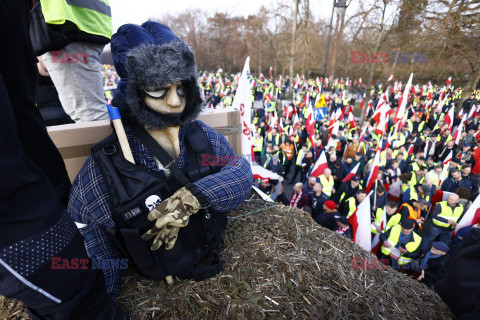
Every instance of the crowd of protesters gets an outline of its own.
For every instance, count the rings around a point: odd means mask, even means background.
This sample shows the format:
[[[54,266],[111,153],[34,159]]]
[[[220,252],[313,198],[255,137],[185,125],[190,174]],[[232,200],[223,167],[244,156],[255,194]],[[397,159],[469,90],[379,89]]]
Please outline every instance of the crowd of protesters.
[[[423,85],[408,85],[408,100],[401,106],[407,85],[392,80],[385,86],[377,84],[368,89],[360,83],[341,79],[326,79],[306,80],[297,76],[293,84],[293,101],[283,101],[290,81],[261,77],[252,79],[252,142],[256,162],[281,177],[277,179],[264,179],[256,182],[259,189],[276,201],[303,209],[319,224],[335,232],[352,238],[351,217],[364,199],[370,197],[372,245],[378,244],[373,250],[381,261],[433,287],[445,275],[446,265],[473,228],[477,230],[480,215],[476,214],[471,223],[454,234],[457,225],[479,193],[480,149],[478,149],[480,109],[476,107],[480,94],[476,91],[461,105],[457,105],[463,90],[450,85],[435,86],[430,83]],[[234,85],[239,79],[204,74],[200,81],[206,95],[208,108],[228,107],[232,104]],[[360,89],[366,92],[360,105],[354,105]],[[319,172],[317,168],[322,166],[322,154],[327,166]],[[378,153],[378,165],[374,160]],[[360,117],[366,119],[361,125]]]

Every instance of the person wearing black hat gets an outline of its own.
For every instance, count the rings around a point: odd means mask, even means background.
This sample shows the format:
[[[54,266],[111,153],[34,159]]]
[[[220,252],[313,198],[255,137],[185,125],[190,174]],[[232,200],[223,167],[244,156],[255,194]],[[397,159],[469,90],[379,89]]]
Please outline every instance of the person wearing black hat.
[[[406,219],[399,224],[392,227],[380,235],[380,242],[383,243],[381,249],[379,258],[388,260],[390,265],[400,266],[403,267],[419,256],[420,250],[419,250],[422,239],[418,234],[413,231],[415,225],[415,221],[410,219]],[[392,259],[397,262],[393,263]]]
[[[355,194],[359,189],[360,182],[361,180],[359,176],[355,175],[349,182],[343,183],[340,186],[340,187],[337,192],[333,195],[332,200],[339,205],[339,210],[341,211],[346,200],[355,195]]]
[[[253,181],[251,167],[247,160],[238,156],[223,135],[197,119],[202,109],[202,100],[194,54],[193,50],[168,27],[158,22],[149,20],[141,25],[129,24],[121,26],[112,38],[112,54],[117,72],[121,78],[112,103],[121,113],[134,161],[126,161],[116,135],[110,136],[92,148],[93,152],[84,164],[72,186],[68,210],[74,221],[88,225],[80,230],[84,236],[89,255],[97,259],[108,259],[118,257],[120,251],[129,255],[129,265],[135,266],[143,275],[159,281],[170,275],[184,275],[197,278],[209,278],[222,270],[220,257],[217,253],[217,245],[227,221],[226,211],[236,208],[250,193]],[[113,299],[118,293],[122,275],[119,269],[104,270],[108,293]],[[196,266],[200,260],[216,255],[215,262],[198,275]],[[205,156],[218,159],[204,163]]]
[[[422,258],[420,268],[425,270],[425,277],[420,281],[430,287],[434,286],[436,282],[442,278],[446,271],[446,264],[448,261],[449,257],[447,254],[450,249],[446,243],[438,241],[439,242],[433,242],[431,250]]]
[[[461,164],[467,163],[472,164],[474,163],[474,160],[472,156],[471,143],[467,143],[469,142],[463,144],[462,148],[458,155]]]
[[[338,227],[336,231],[337,234],[343,235],[351,239],[352,239],[352,231],[349,223],[348,218],[342,215],[336,215],[335,218],[336,223]]]

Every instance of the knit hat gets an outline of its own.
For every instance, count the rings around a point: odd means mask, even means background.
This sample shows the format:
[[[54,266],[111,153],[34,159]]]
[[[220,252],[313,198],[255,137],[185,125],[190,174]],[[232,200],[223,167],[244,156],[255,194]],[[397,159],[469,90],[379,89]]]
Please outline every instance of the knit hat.
[[[112,37],[111,42],[112,55],[116,71],[121,79],[118,85],[112,104],[119,109],[123,119],[127,122],[136,122],[152,128],[164,128],[169,122],[171,116],[158,113],[147,107],[144,101],[145,91],[153,91],[173,83],[182,83],[185,89],[186,105],[178,120],[182,122],[188,122],[195,119],[201,111],[201,105],[202,101],[198,84],[198,77],[193,50],[169,28],[161,23],[153,21],[147,21],[140,26],[133,24],[126,24],[120,27]]]
[[[336,205],[334,201],[330,200],[328,200],[324,202],[324,205],[330,210],[334,210]]]
[[[436,249],[446,253],[451,249],[449,247],[446,243],[439,241],[432,243],[432,247],[434,247]]]

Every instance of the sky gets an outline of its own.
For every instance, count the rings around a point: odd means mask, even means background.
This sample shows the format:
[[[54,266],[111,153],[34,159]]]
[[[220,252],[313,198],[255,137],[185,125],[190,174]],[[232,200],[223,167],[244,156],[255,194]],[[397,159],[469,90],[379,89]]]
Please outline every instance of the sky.
[[[267,8],[276,5],[276,0],[180,0],[167,1],[157,0],[111,0],[110,3],[112,11],[112,16],[114,31],[120,26],[126,23],[133,23],[140,24],[152,17],[160,17],[166,14],[178,14],[190,8],[199,8],[211,13],[219,11],[228,13],[238,16],[247,16],[256,13],[263,4]],[[324,18],[329,18],[331,13],[332,4],[332,0],[310,0],[311,8],[315,16],[319,15]]]

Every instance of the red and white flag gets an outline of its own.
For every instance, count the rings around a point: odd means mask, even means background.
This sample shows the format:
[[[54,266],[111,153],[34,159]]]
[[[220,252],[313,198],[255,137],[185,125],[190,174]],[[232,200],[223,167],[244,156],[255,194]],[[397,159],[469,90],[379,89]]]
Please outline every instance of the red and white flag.
[[[408,101],[409,93],[411,88],[413,76],[412,72],[405,87],[405,88],[395,116],[394,121],[397,122],[402,118],[406,110],[406,108]]]
[[[480,173],[480,147],[478,147],[473,151],[472,156],[473,157],[475,161],[475,165],[472,169],[472,173],[475,175],[479,175],[477,174]]]
[[[352,112],[351,111],[348,115],[348,119],[350,127],[351,128],[355,128],[355,119]]]
[[[368,194],[378,178],[379,167],[380,157],[380,153],[379,149],[376,153],[372,166],[372,168],[370,171],[366,186],[366,190]]]
[[[242,127],[242,153],[249,161],[254,162],[254,156],[253,147],[251,139],[251,108],[252,104],[251,95],[251,85],[249,81],[250,73],[249,65],[250,57],[247,57],[241,77],[239,83],[236,94],[232,104],[232,107],[239,110],[241,115]]]
[[[409,147],[408,151],[408,155],[410,155],[414,153],[414,144],[411,144]]]
[[[370,211],[370,194],[368,194],[362,202],[358,206],[354,213],[348,218],[349,222],[352,227],[352,239],[356,244],[360,246],[365,250],[371,252],[371,234]]]
[[[448,123],[450,131],[453,127],[454,115],[454,107],[452,106],[445,116],[444,120],[447,125]]]
[[[393,74],[388,78],[387,82],[395,80],[394,79],[394,78]]]
[[[456,233],[461,229],[468,226],[472,225],[473,223],[474,218],[477,211],[480,207],[480,194],[471,205],[467,211],[463,216],[461,220],[457,223],[457,226],[454,233]],[[454,236],[454,235],[455,234],[451,235]]]
[[[453,136],[453,139],[456,145],[459,145],[459,141],[460,142],[463,129],[463,123],[460,123],[459,127],[458,127]]]
[[[318,177],[324,173],[325,169],[329,168],[328,167],[328,164],[326,156],[324,151],[323,150],[320,156],[317,160],[310,174],[311,176]]]
[[[351,180],[357,173],[358,169],[360,165],[360,163],[358,163],[347,175],[342,181],[342,183],[344,183]]]
[[[452,77],[451,76],[446,80],[446,84],[449,85],[451,84]]]
[[[362,110],[364,105],[366,94],[367,93],[364,93],[360,106],[360,110]]]
[[[454,151],[450,151],[450,152],[446,158],[444,159],[442,163],[443,165],[447,165],[451,162],[453,153],[452,152]]]
[[[252,169],[253,179],[274,179],[278,180],[280,177],[278,174],[266,169],[259,165],[255,163],[252,164]]]

